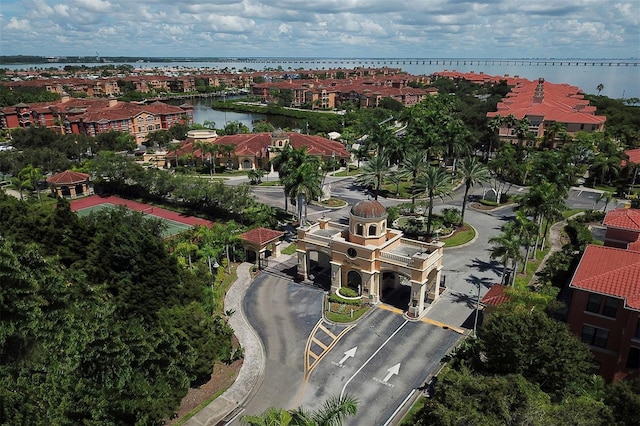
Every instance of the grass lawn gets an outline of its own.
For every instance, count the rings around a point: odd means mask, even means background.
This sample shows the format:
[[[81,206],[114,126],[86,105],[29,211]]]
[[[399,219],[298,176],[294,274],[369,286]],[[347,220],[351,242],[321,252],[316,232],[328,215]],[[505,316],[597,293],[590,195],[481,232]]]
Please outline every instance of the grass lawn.
[[[351,165],[347,169],[336,172],[333,176],[338,177],[356,176],[356,175],[360,174],[360,172],[359,168]]]
[[[324,200],[319,203],[320,205],[333,208],[342,207],[348,204],[347,203],[347,202],[343,200],[337,198],[331,197],[330,199]]]
[[[562,212],[563,219],[564,218],[566,219],[580,212],[584,211],[584,209],[569,209]]]
[[[400,426],[412,426],[414,423],[414,417],[417,412],[422,408],[426,400],[426,396],[419,396],[410,409],[400,422]]]
[[[279,180],[274,180],[276,181],[263,181],[257,186],[280,186],[281,184]]]
[[[442,238],[439,240],[445,243],[445,248],[449,247],[454,247],[462,245],[467,243],[473,240],[476,236],[476,232],[474,228],[470,226],[466,225],[458,229],[451,237],[446,238]]]
[[[297,246],[297,244],[295,243],[291,243],[285,248],[280,252],[283,254],[288,255],[292,255],[296,252]]]
[[[521,263],[518,267],[518,271],[516,275],[515,282],[515,287],[521,289],[527,288],[545,255],[550,251],[547,247],[545,250],[538,250],[536,253],[536,257],[534,260],[530,259],[527,263],[526,269],[524,274],[521,274]]]

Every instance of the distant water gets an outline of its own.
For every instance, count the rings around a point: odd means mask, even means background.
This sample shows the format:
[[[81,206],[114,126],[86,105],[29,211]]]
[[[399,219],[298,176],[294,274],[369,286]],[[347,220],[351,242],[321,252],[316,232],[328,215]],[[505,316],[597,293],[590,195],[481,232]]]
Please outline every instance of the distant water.
[[[600,83],[605,87],[600,94],[615,98],[640,98],[640,60],[636,59],[489,59],[405,58],[386,59],[382,58],[340,59],[286,58],[222,59],[218,61],[202,62],[198,61],[126,63],[138,68],[156,68],[161,69],[182,68],[212,68],[234,70],[253,70],[257,71],[280,68],[285,71],[293,71],[297,69],[320,69],[365,67],[374,68],[387,66],[398,68],[415,75],[426,75],[445,70],[454,70],[462,72],[473,72],[502,76],[506,75],[523,77],[532,80],[542,78],[553,83],[566,83],[577,86],[586,93],[595,94]],[[19,69],[61,67],[67,65],[77,65],[96,66],[96,63],[77,64],[69,63],[42,64],[2,65],[0,68]]]

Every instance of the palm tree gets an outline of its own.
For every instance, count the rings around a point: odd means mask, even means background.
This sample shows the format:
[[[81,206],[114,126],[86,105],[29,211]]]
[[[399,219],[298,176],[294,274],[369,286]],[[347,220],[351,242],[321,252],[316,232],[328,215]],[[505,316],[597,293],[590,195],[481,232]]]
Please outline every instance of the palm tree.
[[[541,239],[539,233],[536,237],[536,242],[534,248],[534,257],[540,240],[541,242],[540,246],[544,247],[546,234],[551,223],[562,216],[562,211],[566,208],[566,204],[565,200],[567,195],[566,191],[559,189],[557,184],[545,181],[542,182],[532,187],[527,194],[517,197],[516,200],[525,213],[532,216],[534,221],[536,221],[539,230],[543,229]]]
[[[470,189],[474,186],[480,183],[488,182],[491,178],[489,170],[485,165],[478,161],[477,157],[472,156],[465,158],[458,169],[458,172],[464,184],[465,188],[462,205],[461,214],[460,226],[464,225],[464,217]]]
[[[426,194],[429,200],[429,204],[427,226],[427,234],[431,234],[431,229],[433,214],[434,198],[437,197],[444,201],[444,196],[450,196],[452,188],[449,175],[442,169],[438,167],[429,166],[424,174],[420,176],[418,183],[418,187],[422,189]]]
[[[18,173],[18,179],[23,183],[19,185],[21,196],[22,199],[22,188],[29,188],[37,192],[38,200],[41,201],[41,198],[39,186],[39,182],[43,180],[44,176],[41,170],[33,165],[29,164]]]
[[[292,200],[296,200],[299,221],[301,225],[306,223],[307,211],[307,206],[312,200],[317,199],[322,195],[321,177],[320,166],[318,158],[313,156],[307,156],[300,167],[296,168],[294,173],[289,176],[285,184],[290,186],[290,195]],[[304,216],[303,213],[303,205],[304,207]]]
[[[412,203],[411,212],[415,211],[415,201],[417,193],[417,183],[418,177],[427,169],[427,163],[424,161],[425,153],[421,151],[414,149],[406,155],[401,165],[402,169],[401,170],[403,177],[410,180],[412,184]]]
[[[366,185],[373,186],[374,190],[374,199],[378,200],[378,195],[384,179],[384,176],[388,173],[389,169],[387,162],[387,157],[383,151],[381,154],[376,156],[369,160],[363,168],[362,172],[358,178],[359,182]]]
[[[300,407],[294,410],[286,410],[272,407],[268,409],[260,415],[254,416],[243,416],[241,420],[243,424],[251,426],[340,426],[348,417],[357,415],[358,400],[346,395],[341,397],[331,397],[325,401],[323,405],[320,409],[313,411],[306,411]]]
[[[499,131],[502,126],[504,122],[504,117],[500,116],[497,116],[488,122],[488,127],[492,134],[489,139],[489,143],[485,160],[491,158],[492,147],[492,143],[495,139],[499,139]]]
[[[492,245],[490,257],[493,259],[499,259],[503,265],[503,273],[501,283],[507,285],[514,285],[515,281],[515,272],[517,267],[518,261],[522,259],[521,246],[521,242],[517,235],[514,227],[509,227],[505,226],[502,233],[490,239],[489,241]],[[513,274],[511,278],[511,282],[505,282],[509,261],[511,263]]]
[[[597,94],[600,95],[600,92],[604,89],[604,85],[601,83],[599,84],[598,84],[596,88],[598,92]]]

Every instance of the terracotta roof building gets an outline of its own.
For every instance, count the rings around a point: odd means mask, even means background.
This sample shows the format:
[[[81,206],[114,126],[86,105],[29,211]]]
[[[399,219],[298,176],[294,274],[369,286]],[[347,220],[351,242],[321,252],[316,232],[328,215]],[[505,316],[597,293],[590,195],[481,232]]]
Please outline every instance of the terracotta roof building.
[[[324,160],[333,159],[339,162],[347,162],[351,155],[341,143],[319,136],[302,134],[295,132],[285,132],[280,130],[271,133],[265,132],[259,133],[218,136],[212,131],[200,131],[202,136],[188,138],[178,149],[167,154],[167,159],[174,167],[181,158],[188,154],[196,163],[207,162],[213,160],[216,167],[221,165],[242,170],[262,169],[272,170],[272,160],[279,155],[279,150],[290,144],[295,149],[306,147],[308,154]],[[207,143],[218,147],[217,151],[202,150],[197,141]],[[229,148],[225,155],[225,147]]]
[[[351,208],[348,224],[333,222],[323,217],[316,223],[298,227],[297,274],[301,280],[310,280],[332,292],[337,292],[342,288],[350,288],[361,298],[369,303],[390,302],[413,318],[419,318],[426,312],[426,308],[439,297],[444,246],[442,242],[421,242],[404,237],[402,231],[387,227],[387,213],[385,207],[376,200],[360,200]]]
[[[578,132],[602,132],[604,128],[606,117],[595,115],[595,107],[589,105],[589,101],[584,98],[584,94],[578,87],[565,84],[556,84],[548,82],[541,78],[537,81],[519,80],[516,85],[502,102],[498,103],[497,111],[487,113],[488,118],[513,116],[516,120],[528,119],[530,124],[528,130],[539,140],[545,137],[546,132],[551,128],[553,123],[559,123],[564,129],[567,134],[572,135]],[[516,128],[504,123],[499,130],[499,138],[513,142],[518,140]],[[557,141],[562,135],[558,133],[553,136]]]
[[[269,257],[278,257],[280,253],[281,238],[284,234],[284,232],[261,227],[257,227],[244,233],[239,236],[245,250],[245,257],[247,261],[257,263],[258,267],[261,268],[266,267]]]
[[[158,130],[166,130],[176,123],[193,124],[193,107],[189,105],[173,106],[160,102],[156,102],[146,105],[118,101],[114,98],[108,99],[86,99],[63,96],[61,101],[32,103],[28,105],[23,103],[0,109],[0,128],[24,128],[37,125],[43,127],[47,127],[64,134],[84,134],[92,136],[113,130],[130,133],[138,144],[142,144],[150,132]]]
[[[571,330],[589,345],[600,366],[600,373],[607,381],[615,381],[628,377],[638,377],[640,373],[640,210],[624,209],[616,209],[608,213],[603,222],[607,229],[605,237],[605,246],[588,245],[571,281],[572,296],[568,319]]]
[[[53,194],[59,197],[66,198],[74,198],[93,194],[93,190],[90,186],[89,178],[89,174],[68,170],[67,170],[60,173],[53,175],[46,180]]]

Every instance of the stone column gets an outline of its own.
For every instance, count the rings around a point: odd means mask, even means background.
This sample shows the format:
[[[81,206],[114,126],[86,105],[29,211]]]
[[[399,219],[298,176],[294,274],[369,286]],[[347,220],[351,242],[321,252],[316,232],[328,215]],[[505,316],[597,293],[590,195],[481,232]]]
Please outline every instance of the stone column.
[[[273,243],[273,249],[272,256],[275,258],[279,256],[280,255],[281,247],[280,249],[281,243],[281,241],[277,241]]]
[[[340,289],[342,285],[342,265],[339,263],[330,260],[331,268],[331,292],[334,293]]]
[[[308,280],[308,257],[306,251],[297,251],[298,256],[297,273],[298,278],[302,280]]]

